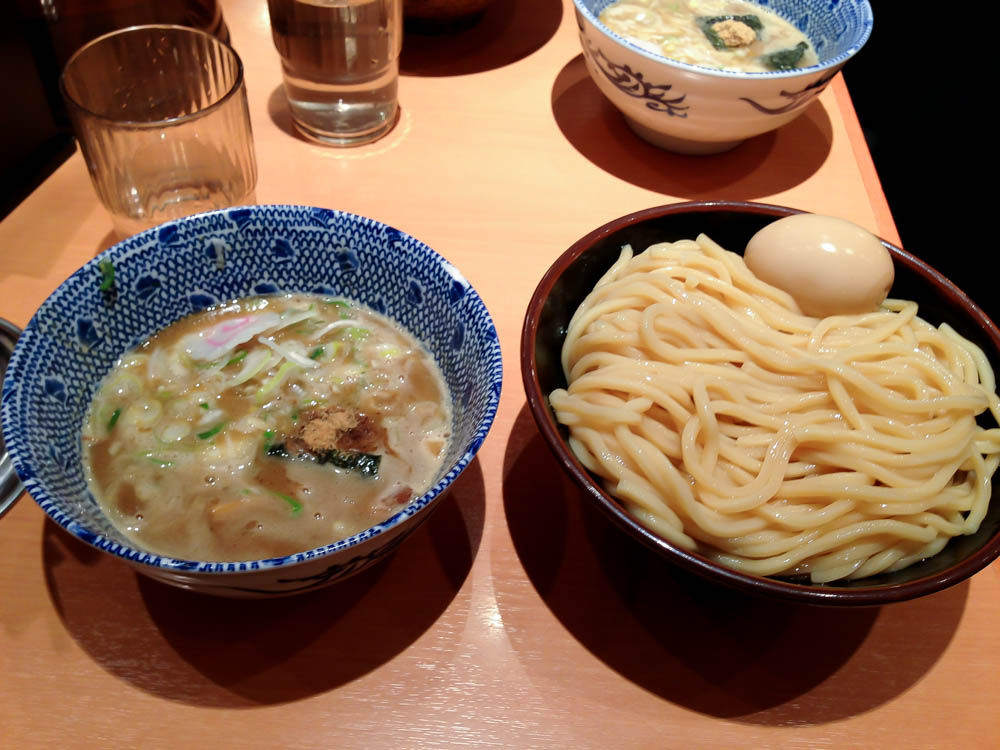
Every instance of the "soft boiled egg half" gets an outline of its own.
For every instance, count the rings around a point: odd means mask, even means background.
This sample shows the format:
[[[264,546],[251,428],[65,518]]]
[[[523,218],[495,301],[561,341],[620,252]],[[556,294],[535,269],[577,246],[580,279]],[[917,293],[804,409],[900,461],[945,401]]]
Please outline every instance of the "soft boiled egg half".
[[[875,236],[863,228],[843,219],[813,214],[798,214],[779,219],[760,230],[748,242],[744,256],[747,266],[761,280],[788,293],[792,296],[804,314],[817,317],[845,314],[855,314],[873,311],[884,301],[893,283],[894,269],[890,253]]]

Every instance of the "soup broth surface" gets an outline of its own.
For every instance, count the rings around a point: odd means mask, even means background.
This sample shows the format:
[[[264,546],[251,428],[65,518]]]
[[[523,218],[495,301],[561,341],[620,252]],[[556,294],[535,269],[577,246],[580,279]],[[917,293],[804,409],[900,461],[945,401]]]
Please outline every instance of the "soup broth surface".
[[[175,322],[120,359],[100,385],[87,416],[82,437],[89,488],[112,523],[145,550],[178,558],[211,561],[236,561],[281,556],[328,544],[385,520],[428,489],[438,477],[451,433],[450,396],[437,365],[414,337],[386,317],[348,300],[298,294],[237,300]]]
[[[738,72],[765,72],[791,69],[817,64],[818,58],[807,37],[790,23],[775,13],[754,3],[741,0],[619,0],[604,9],[598,17],[606,27],[652,53],[690,64]]]

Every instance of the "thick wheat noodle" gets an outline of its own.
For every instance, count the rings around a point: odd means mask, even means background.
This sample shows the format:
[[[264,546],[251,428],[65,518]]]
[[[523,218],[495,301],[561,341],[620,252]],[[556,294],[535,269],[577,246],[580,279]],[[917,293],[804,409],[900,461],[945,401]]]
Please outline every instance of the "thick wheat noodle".
[[[991,496],[991,477],[1000,462],[1000,428],[980,427],[975,417],[987,411],[1000,420],[994,375],[982,351],[946,325],[935,328],[918,317],[916,303],[889,299],[873,313],[817,319],[802,315],[791,296],[754,278],[739,255],[728,252],[703,235],[696,240],[656,244],[635,257],[628,246],[572,317],[561,357],[569,388],[554,391],[549,398],[558,420],[569,427],[571,449],[637,519],[679,547],[697,551],[735,569],[759,575],[809,575],[815,583],[897,570],[939,552],[951,537],[977,531]]]

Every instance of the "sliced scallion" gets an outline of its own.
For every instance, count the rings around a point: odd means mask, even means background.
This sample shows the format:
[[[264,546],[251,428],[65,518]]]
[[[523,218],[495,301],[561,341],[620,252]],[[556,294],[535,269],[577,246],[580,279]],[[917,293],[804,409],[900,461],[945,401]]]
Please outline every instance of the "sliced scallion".
[[[99,287],[100,291],[105,292],[111,291],[115,283],[115,267],[111,260],[103,260],[98,263],[98,268],[101,274],[101,282]]]
[[[331,300],[325,300],[326,304],[340,308],[340,319],[346,319],[350,317],[350,304],[345,301],[337,299],[333,299]]]
[[[269,394],[277,388],[284,380],[289,373],[299,365],[285,360],[279,367],[276,373],[265,381],[255,396],[257,403],[260,404],[267,400]]]
[[[298,515],[301,511],[303,507],[302,503],[288,495],[274,490],[270,490],[271,493],[285,501],[291,508],[292,515]]]
[[[221,421],[220,423],[206,431],[199,433],[197,433],[197,437],[202,440],[206,440],[210,439],[219,433],[224,427],[226,423]]]

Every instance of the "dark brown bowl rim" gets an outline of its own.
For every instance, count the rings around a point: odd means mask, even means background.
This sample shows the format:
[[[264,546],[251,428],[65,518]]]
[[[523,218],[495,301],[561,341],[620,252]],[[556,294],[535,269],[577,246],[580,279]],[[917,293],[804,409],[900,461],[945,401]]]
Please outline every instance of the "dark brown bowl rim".
[[[795,603],[831,606],[874,606],[903,601],[934,593],[963,581],[984,568],[1000,556],[1000,532],[973,554],[943,571],[903,583],[846,589],[806,584],[745,574],[722,566],[697,553],[673,545],[638,522],[615,500],[601,488],[566,446],[539,382],[535,352],[539,318],[545,301],[564,272],[597,241],[630,225],[671,214],[728,211],[780,218],[805,211],[767,203],[718,201],[691,201],[658,206],[631,213],[608,222],[579,239],[557,258],[540,280],[528,304],[521,335],[521,374],[529,407],[542,436],[564,469],[597,505],[624,531],[684,570],[729,587]],[[895,260],[941,289],[955,306],[963,308],[970,317],[990,338],[1000,351],[1000,332],[986,313],[949,279],[919,258],[880,238]]]

